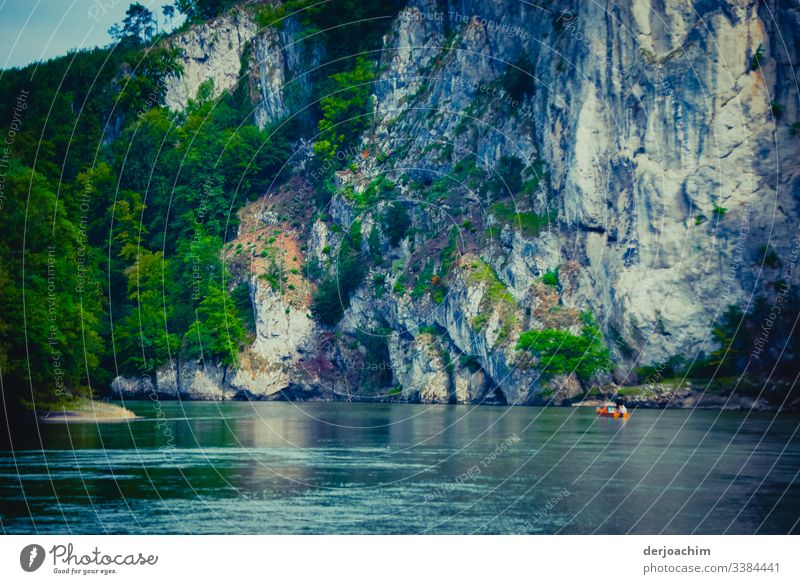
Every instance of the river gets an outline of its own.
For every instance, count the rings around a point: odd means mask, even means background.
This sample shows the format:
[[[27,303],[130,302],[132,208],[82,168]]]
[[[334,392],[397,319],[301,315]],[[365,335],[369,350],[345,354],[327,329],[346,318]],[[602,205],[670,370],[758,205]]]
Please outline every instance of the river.
[[[15,436],[14,451],[0,450],[0,517],[4,533],[522,533],[798,533],[800,516],[800,415],[788,414],[676,410],[637,410],[628,421],[598,418],[592,408],[549,408],[383,404],[252,402],[141,402],[125,403],[142,418],[130,422],[47,424],[25,436]]]

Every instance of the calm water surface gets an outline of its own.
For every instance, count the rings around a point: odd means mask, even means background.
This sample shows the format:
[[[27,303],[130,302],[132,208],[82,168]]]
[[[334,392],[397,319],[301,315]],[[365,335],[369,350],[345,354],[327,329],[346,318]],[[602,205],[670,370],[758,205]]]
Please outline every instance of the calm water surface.
[[[382,404],[243,402],[135,402],[126,404],[143,418],[126,423],[45,425],[28,437],[16,437],[15,451],[0,451],[0,518],[4,533],[724,533],[798,533],[800,513],[800,416],[711,411],[639,410],[626,422],[597,418],[592,408],[519,408]]]

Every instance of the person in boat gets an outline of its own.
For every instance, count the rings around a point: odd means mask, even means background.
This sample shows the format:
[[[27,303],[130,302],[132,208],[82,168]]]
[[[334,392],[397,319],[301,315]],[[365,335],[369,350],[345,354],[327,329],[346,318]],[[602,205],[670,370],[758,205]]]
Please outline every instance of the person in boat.
[[[617,407],[618,410],[620,414],[624,416],[627,412],[627,410],[626,406],[622,403],[620,403]]]

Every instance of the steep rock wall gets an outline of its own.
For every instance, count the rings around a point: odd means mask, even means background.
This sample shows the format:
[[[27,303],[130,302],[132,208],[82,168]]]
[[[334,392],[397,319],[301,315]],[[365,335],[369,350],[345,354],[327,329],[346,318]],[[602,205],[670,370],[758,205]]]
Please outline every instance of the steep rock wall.
[[[349,170],[337,174],[337,188],[364,192],[374,178],[384,174],[395,181],[395,195],[412,210],[413,233],[392,247],[384,233],[377,234],[384,263],[371,269],[336,328],[322,327],[284,292],[268,289],[255,266],[248,267],[257,323],[256,337],[237,370],[224,377],[231,390],[259,396],[320,396],[332,399],[397,396],[411,401],[473,403],[530,403],[549,395],[570,399],[583,390],[573,374],[542,383],[531,359],[514,348],[522,330],[550,328],[580,333],[580,311],[594,313],[619,364],[614,377],[624,381],[635,367],[715,348],[710,331],[727,305],[745,302],[777,274],[763,262],[761,246],[770,245],[781,258],[788,254],[797,235],[800,156],[790,125],[798,119],[796,70],[800,17],[790,2],[677,2],[655,5],[633,0],[605,4],[558,1],[543,7],[513,0],[458,1],[410,0],[386,36],[373,98],[374,119]],[[302,95],[310,95],[309,80],[301,73],[310,53],[291,50],[291,28],[258,32],[249,24],[222,19],[223,24],[191,31],[185,38],[190,70],[170,92],[169,105],[182,108],[203,79],[214,78],[217,92],[233,87],[216,52],[226,41],[208,42],[218,31],[233,43],[232,54],[241,59],[243,42],[252,42],[251,80],[256,79],[256,119],[262,125],[288,114],[285,85],[290,70]],[[328,209],[330,219],[308,217],[308,228],[294,233],[307,258],[328,262],[355,219],[363,222],[365,254],[374,252],[365,238],[386,206],[365,209],[338,193]],[[457,231],[456,257],[441,298],[433,290],[417,296],[405,280],[429,263],[439,271],[448,231]],[[365,375],[374,365],[362,338],[380,331],[388,376]],[[511,186],[504,160],[521,160],[523,183]],[[428,197],[442,178],[460,199]],[[492,202],[499,199],[509,209],[543,220],[531,226]],[[543,285],[542,275],[558,270],[557,286]],[[388,391],[363,390],[365,380],[383,384]],[[494,199],[481,189],[497,182]],[[312,61],[323,58],[319,49],[311,49]]]
[[[364,142],[368,147],[397,153],[396,168],[416,166],[452,174],[453,164],[463,156],[476,156],[492,172],[504,154],[545,161],[550,185],[546,197],[539,193],[533,208],[557,213],[557,224],[520,254],[510,253],[493,261],[501,277],[517,291],[526,288],[537,273],[569,259],[578,262],[577,285],[564,296],[564,303],[592,310],[634,350],[640,365],[709,347],[709,327],[728,305],[746,300],[764,277],[756,249],[762,244],[773,245],[781,256],[788,255],[797,227],[798,148],[792,148],[788,124],[798,118],[793,64],[797,46],[784,40],[797,37],[798,13],[787,3],[679,2],[660,8],[636,1],[602,4],[555,2],[544,9],[518,2],[457,2],[444,9],[434,0],[411,1],[404,10],[385,45],[386,72],[376,86],[378,124]],[[502,87],[506,70],[522,66],[533,75],[527,96],[513,95],[516,106],[490,92]],[[451,145],[452,157],[435,159],[425,150],[438,141]],[[736,258],[740,237],[744,239],[745,261]],[[762,66],[753,69],[752,58],[760,49]],[[781,103],[781,117],[774,116],[772,102]]]
[[[167,76],[165,102],[171,110],[180,111],[187,107],[189,100],[196,99],[201,84],[213,82],[212,99],[236,89],[240,83],[246,83],[253,106],[253,120],[260,128],[284,118],[294,110],[306,105],[311,94],[311,79],[307,71],[314,68],[323,58],[324,52],[319,42],[296,40],[301,27],[295,17],[284,18],[272,27],[259,27],[250,9],[235,8],[209,22],[192,26],[187,31],[169,39],[166,46],[178,50],[182,73]],[[300,118],[308,123],[309,118],[307,113],[301,113]]]
[[[168,40],[166,45],[181,52],[178,60],[183,69],[181,75],[172,75],[167,78],[166,85],[165,103],[170,108],[177,111],[185,109],[189,101],[197,98],[198,90],[202,84],[209,81],[213,82],[213,94],[209,97],[217,97],[223,92],[233,90],[238,84],[242,58],[248,45],[258,34],[258,28],[246,12],[232,11],[207,23],[192,26],[187,31]]]

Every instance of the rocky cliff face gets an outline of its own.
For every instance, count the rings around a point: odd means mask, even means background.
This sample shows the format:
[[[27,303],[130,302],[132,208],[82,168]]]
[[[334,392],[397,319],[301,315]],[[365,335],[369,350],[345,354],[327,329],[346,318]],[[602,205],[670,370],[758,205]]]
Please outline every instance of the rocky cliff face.
[[[797,235],[800,156],[790,125],[798,119],[794,73],[800,29],[800,12],[788,2],[674,2],[664,5],[628,0],[605,6],[595,3],[550,2],[545,8],[511,0],[441,2],[410,0],[386,35],[373,97],[373,121],[348,169],[337,173],[337,191],[326,216],[308,216],[294,226],[265,210],[303,199],[302,178],[244,210],[238,243],[275,225],[298,273],[276,287],[259,278],[266,266],[257,262],[240,270],[250,283],[257,319],[257,337],[236,371],[184,386],[187,392],[219,382],[216,394],[246,392],[251,395],[392,398],[445,403],[527,403],[552,396],[570,397],[582,390],[573,374],[542,383],[533,360],[515,349],[522,331],[552,329],[581,333],[581,312],[593,312],[617,363],[612,377],[622,383],[635,367],[714,349],[710,330],[728,305],[746,302],[773,274],[763,260],[763,245],[786,258]],[[257,121],[262,125],[288,115],[286,75],[298,78],[323,57],[320,48],[296,47],[290,40],[295,22],[261,31],[238,15],[192,29],[174,42],[186,50],[185,73],[171,84],[167,103],[180,109],[204,79],[213,79],[217,92],[234,87],[241,58],[259,90],[254,95]],[[309,296],[316,285],[302,274],[307,258],[328,263],[355,222],[361,226],[364,254],[381,255],[351,299],[341,323],[332,329],[321,325],[310,312]],[[369,197],[380,176],[409,213],[412,227],[400,242],[392,242],[381,223],[390,203]],[[297,96],[311,93],[306,79]]]
[[[319,43],[296,41],[300,28],[297,18],[290,16],[283,19],[273,27],[259,27],[252,12],[236,6],[208,23],[193,26],[187,31],[168,40],[166,45],[179,51],[179,62],[183,72],[167,77],[165,104],[176,112],[185,109],[189,101],[197,98],[201,85],[209,84],[212,91],[210,97],[217,97],[224,92],[232,92],[243,82],[246,86],[253,105],[254,122],[261,128],[284,118],[301,104],[306,104],[311,93],[310,78],[304,73],[320,63],[324,54]]]
[[[172,109],[178,111],[185,109],[190,100],[196,99],[201,85],[210,82],[213,92],[211,97],[219,96],[222,92],[234,90],[238,84],[242,58],[247,53],[247,47],[258,34],[258,27],[247,15],[234,11],[207,23],[191,27],[188,31],[169,40],[168,46],[179,51],[179,63],[183,70],[181,74],[175,74],[167,77],[165,101],[166,105]]]

